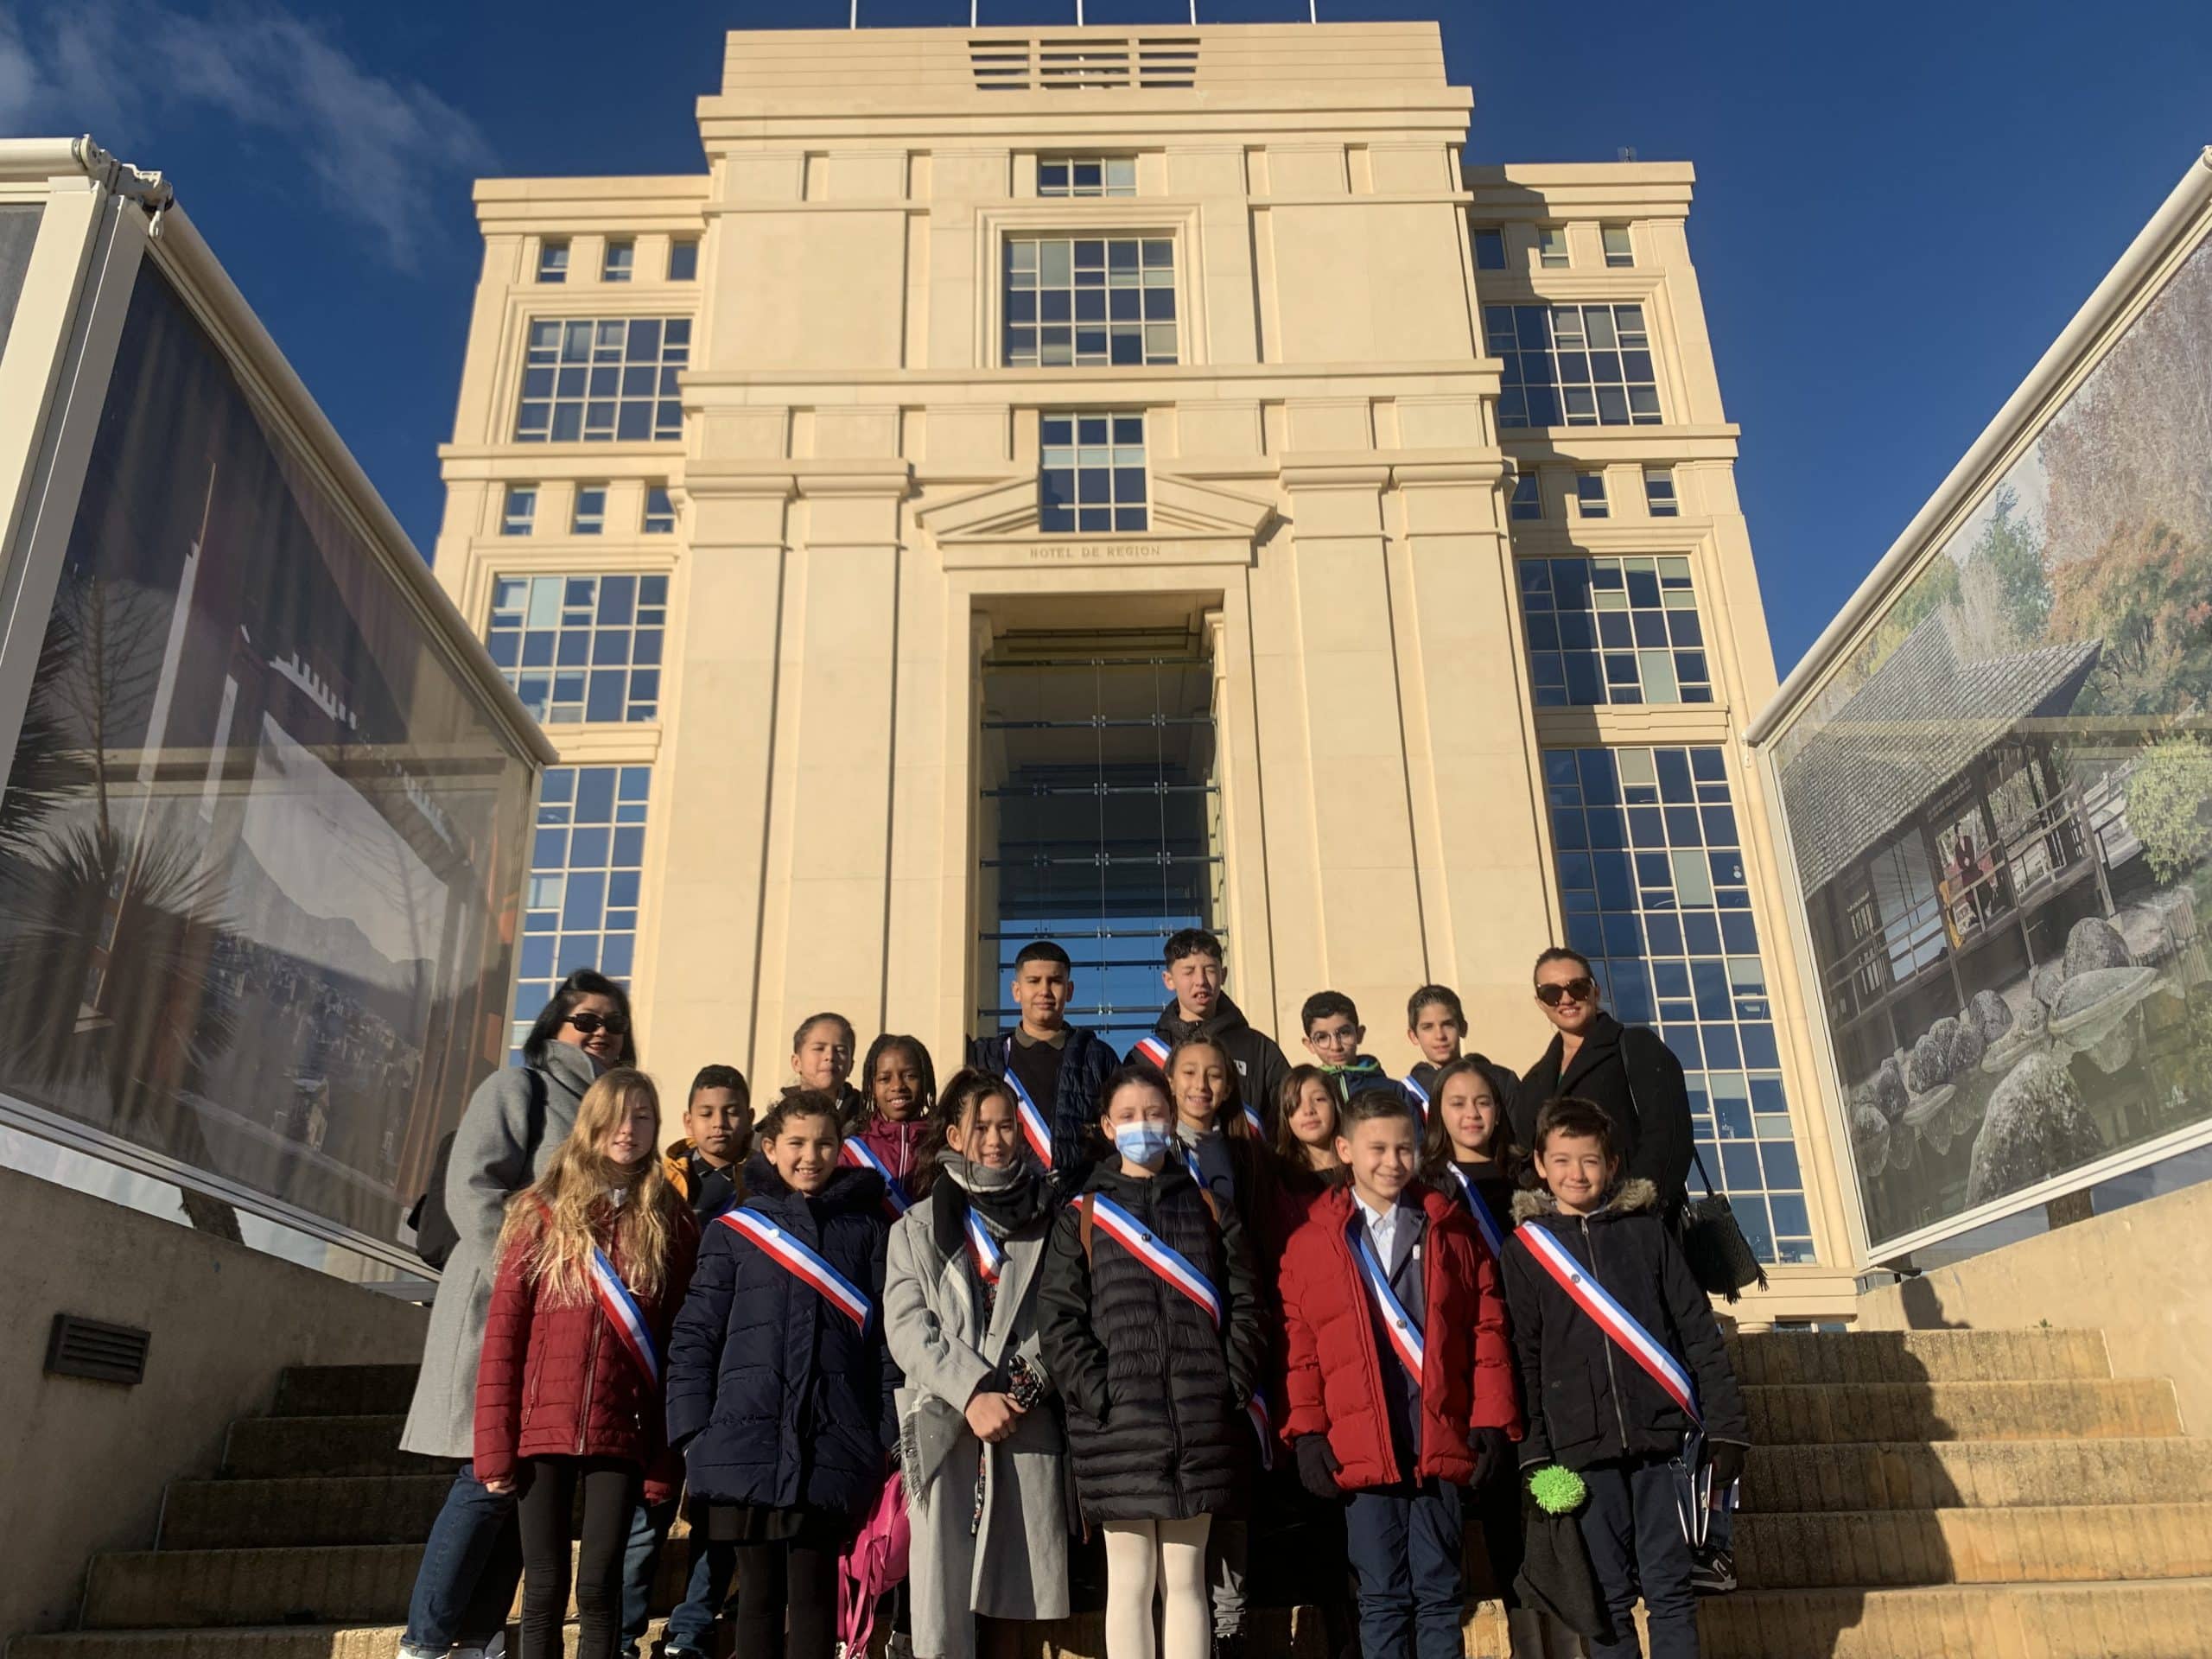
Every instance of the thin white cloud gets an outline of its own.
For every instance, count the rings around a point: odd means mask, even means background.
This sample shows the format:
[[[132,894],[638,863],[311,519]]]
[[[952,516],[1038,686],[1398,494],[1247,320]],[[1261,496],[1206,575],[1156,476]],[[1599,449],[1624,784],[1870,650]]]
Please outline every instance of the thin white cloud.
[[[46,7],[22,27],[0,17],[0,131],[27,131],[41,122],[59,132],[93,131],[110,145],[157,139],[167,118],[213,112],[255,133],[283,136],[282,161],[313,180],[327,210],[363,222],[385,259],[404,270],[416,264],[429,221],[428,198],[493,165],[493,150],[480,129],[465,114],[419,83],[377,74],[321,28],[290,15],[264,9],[227,10],[209,17],[141,0],[88,3]],[[240,157],[240,165],[266,168],[266,152]],[[143,165],[161,166],[161,156],[125,154]],[[193,181],[180,181],[188,206]]]

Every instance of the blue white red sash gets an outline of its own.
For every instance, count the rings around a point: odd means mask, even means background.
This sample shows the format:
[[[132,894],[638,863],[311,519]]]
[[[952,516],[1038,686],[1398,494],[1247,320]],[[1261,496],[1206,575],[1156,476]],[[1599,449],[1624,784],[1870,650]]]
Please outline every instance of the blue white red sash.
[[[1505,1241],[1498,1223],[1485,1199],[1455,1161],[1446,1164],[1455,1178],[1478,1229],[1494,1260],[1501,1261]]]
[[[1006,1039],[1003,1076],[1015,1098],[1020,1128],[1031,1150],[1044,1169],[1049,1172],[1054,1167],[1052,1131],[1048,1121],[1013,1068],[1014,1038]]]
[[[651,1382],[658,1386],[661,1377],[661,1360],[652,1333],[639,1306],[603,1251],[594,1247],[588,1265],[588,1277],[596,1299],[623,1343]]]
[[[856,1134],[843,1139],[841,1147],[841,1160],[849,1166],[869,1170],[880,1175],[885,1185],[884,1207],[893,1221],[911,1208],[912,1203],[902,1185],[876,1153]]]
[[[1155,1035],[1148,1035],[1140,1039],[1131,1050],[1129,1058],[1141,1059],[1164,1072],[1171,1052],[1170,1046]]]
[[[1243,1116],[1255,1139],[1264,1141],[1266,1137],[1263,1122],[1258,1110],[1250,1103],[1241,1103],[1241,1109]]]
[[[1692,1379],[1680,1361],[1647,1331],[1572,1255],[1547,1227],[1533,1223],[1518,1229],[1515,1236],[1570,1299],[1701,1428],[1702,1419]]]
[[[723,1214],[718,1224],[729,1226],[755,1243],[769,1259],[820,1294],[835,1309],[864,1332],[874,1310],[868,1296],[836,1271],[818,1252],[779,1229],[760,1211],[742,1208]]]
[[[1408,1073],[1402,1081],[1402,1086],[1414,1103],[1418,1121],[1425,1126],[1427,1114],[1432,1103],[1431,1095],[1413,1073]]]
[[[1196,1147],[1189,1143],[1184,1143],[1182,1147],[1183,1161],[1194,1183],[1204,1192],[1210,1191]]]
[[[1274,1434],[1270,1409],[1263,1391],[1255,1385],[1245,1408],[1258,1437],[1260,1462],[1263,1470],[1273,1470]]]
[[[1001,1281],[1005,1256],[1004,1251],[971,1207],[966,1213],[964,1225],[967,1245],[971,1262],[979,1277],[995,1290]]]
[[[1077,1201],[1090,1205],[1096,1225],[1104,1230],[1159,1278],[1205,1310],[1217,1331],[1224,1323],[1221,1299],[1210,1280],[1189,1261],[1113,1200],[1094,1192]]]
[[[1396,1295],[1370,1238],[1363,1215],[1356,1212],[1349,1225],[1355,1261],[1371,1301],[1380,1317],[1400,1363],[1418,1387],[1422,1379],[1425,1357],[1424,1334]],[[1362,1207],[1355,1201],[1355,1211]]]

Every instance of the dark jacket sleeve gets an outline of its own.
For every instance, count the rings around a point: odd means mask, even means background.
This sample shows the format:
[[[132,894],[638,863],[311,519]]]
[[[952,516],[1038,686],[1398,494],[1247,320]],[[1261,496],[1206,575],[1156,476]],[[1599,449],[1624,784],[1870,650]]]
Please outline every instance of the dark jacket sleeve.
[[[1226,1359],[1237,1405],[1241,1410],[1262,1377],[1266,1357],[1267,1316],[1262,1302],[1262,1289],[1252,1257],[1250,1236],[1232,1206],[1223,1206],[1220,1222],[1227,1282],[1224,1310]]]
[[[1003,1039],[995,1035],[987,1035],[969,1039],[966,1049],[968,1067],[990,1077],[1001,1077],[1005,1071]]]
[[[1108,1359],[1093,1326],[1090,1306],[1090,1271],[1082,1249],[1077,1209],[1071,1205],[1059,1214],[1048,1241],[1037,1300],[1041,1351],[1047,1369],[1063,1396],[1088,1416],[1103,1422],[1109,1415]]]
[[[1534,1147],[1535,1120],[1543,1104],[1556,1091],[1560,1071],[1557,1056],[1560,1045],[1557,1037],[1524,1075],[1503,1103],[1517,1146],[1529,1150]]]
[[[695,1221],[687,1209],[679,1212],[679,1223],[671,1243],[655,1333],[664,1357],[668,1353],[671,1329],[696,1268],[701,1241]],[[647,1503],[670,1503],[679,1495],[683,1478],[682,1462],[666,1440],[664,1421],[646,1426],[651,1453],[647,1459],[645,1486]]]
[[[474,1459],[479,1481],[511,1478],[514,1475],[520,1408],[524,1392],[528,1347],[535,1306],[534,1292],[524,1268],[531,1251],[530,1236],[518,1238],[502,1255],[493,1283],[478,1372],[474,1423]]]
[[[671,1329],[666,1363],[668,1444],[679,1451],[712,1417],[721,1352],[736,1280],[738,1241],[729,1226],[710,1227],[699,1251],[686,1293]]]
[[[1680,1207],[1692,1160],[1694,1131],[1682,1065],[1658,1033],[1645,1027],[1630,1027],[1623,1036],[1623,1065],[1631,1082],[1637,1119],[1637,1143],[1628,1161],[1627,1175],[1650,1179],[1661,1192],[1663,1211],[1670,1214]]]
[[[1750,1445],[1750,1432],[1744,1402],[1708,1296],[1696,1281],[1669,1228],[1662,1224],[1650,1229],[1660,1252],[1661,1287],[1681,1357],[1694,1380],[1708,1439]]]
[[[1502,1264],[1513,1351],[1518,1367],[1524,1411],[1524,1432],[1518,1452],[1519,1465],[1525,1469],[1551,1461],[1553,1456],[1542,1408],[1545,1397],[1541,1383],[1541,1352],[1543,1336],[1543,1277],[1526,1247],[1516,1247],[1510,1239]]]
[[[870,1258],[868,1292],[876,1309],[877,1336],[881,1351],[881,1414],[880,1424],[880,1440],[887,1451],[895,1453],[900,1441],[899,1416],[894,1394],[904,1383],[903,1373],[891,1351],[886,1324],[885,1294],[887,1274],[888,1226],[875,1227]]]
[[[1270,1137],[1276,1130],[1275,1120],[1281,1086],[1292,1069],[1280,1046],[1270,1036],[1255,1032],[1257,1088],[1249,1097],[1259,1113]]]

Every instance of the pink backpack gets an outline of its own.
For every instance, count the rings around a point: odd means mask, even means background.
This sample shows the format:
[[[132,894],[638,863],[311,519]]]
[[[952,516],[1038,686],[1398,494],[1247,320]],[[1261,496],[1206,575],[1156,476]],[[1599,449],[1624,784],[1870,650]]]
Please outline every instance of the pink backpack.
[[[901,1474],[893,1470],[840,1562],[838,1627],[843,1653],[856,1659],[868,1653],[874,1624],[877,1602],[883,1594],[906,1579],[909,1566],[911,1529]]]

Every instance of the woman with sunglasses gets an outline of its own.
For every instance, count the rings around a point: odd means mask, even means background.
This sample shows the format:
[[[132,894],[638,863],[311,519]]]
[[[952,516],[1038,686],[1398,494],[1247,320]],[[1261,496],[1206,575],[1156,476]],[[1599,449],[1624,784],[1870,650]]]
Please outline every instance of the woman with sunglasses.
[[[1551,947],[1539,955],[1534,973],[1535,999],[1556,1033],[1551,1044],[1523,1078],[1510,1103],[1515,1141],[1533,1146],[1535,1116],[1548,1101],[1564,1096],[1576,1096],[1600,1105],[1615,1124],[1624,1177],[1649,1179],[1659,1190],[1661,1213],[1671,1228],[1679,1224],[1693,1154],[1693,1128],[1682,1065],[1656,1032],[1644,1026],[1625,1026],[1603,1009],[1589,959],[1569,947]]]
[[[601,1071],[637,1063],[627,996],[620,987],[595,970],[580,969],[569,974],[541,1011],[522,1046],[523,1064],[491,1075],[475,1091],[455,1129],[442,1196],[458,1241],[444,1264],[431,1313],[423,1364],[400,1446],[411,1453],[467,1460],[474,1456],[476,1382],[493,1281],[496,1249],[509,1198],[543,1175],[575,1122],[583,1096]],[[442,1659],[450,1647],[472,1656],[504,1627],[521,1567],[512,1495],[490,1492],[464,1460],[429,1535],[399,1650],[405,1659]]]

